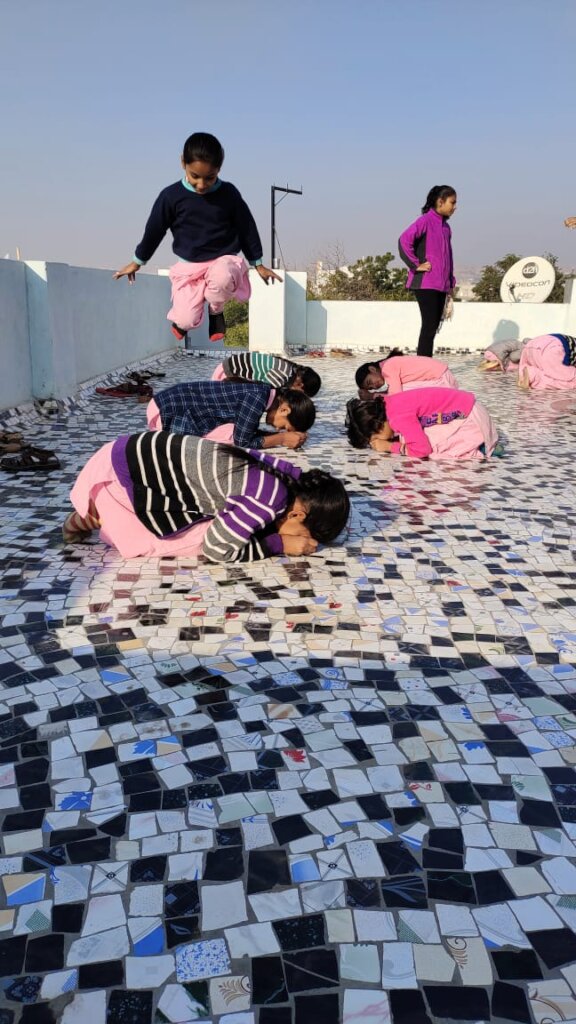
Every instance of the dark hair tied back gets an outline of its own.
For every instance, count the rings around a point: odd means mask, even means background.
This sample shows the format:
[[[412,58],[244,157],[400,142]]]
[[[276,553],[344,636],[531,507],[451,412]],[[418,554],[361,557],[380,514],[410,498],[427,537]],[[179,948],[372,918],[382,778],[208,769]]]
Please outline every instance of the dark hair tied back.
[[[207,163],[218,170],[222,165],[224,160],[224,150],[218,139],[209,133],[197,132],[189,136],[186,141],[183,148],[183,159],[185,164],[190,164],[198,161]]]
[[[443,200],[455,195],[456,195],[456,191],[452,186],[444,185],[432,187],[428,194],[424,205],[422,208],[422,214],[424,214],[431,209],[435,209],[436,203],[439,200]]]

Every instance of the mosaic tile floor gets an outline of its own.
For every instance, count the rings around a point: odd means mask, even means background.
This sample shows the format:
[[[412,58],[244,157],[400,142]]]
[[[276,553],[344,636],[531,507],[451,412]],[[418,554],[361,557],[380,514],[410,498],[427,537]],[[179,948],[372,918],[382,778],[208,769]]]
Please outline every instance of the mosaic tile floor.
[[[75,472],[99,444],[144,424],[144,408],[127,401],[84,399],[61,421],[28,420],[25,433],[57,449],[65,466],[60,474],[1,479],[0,813],[3,817],[0,922],[0,1024],[178,1024],[198,1020],[235,1024],[422,1024],[435,1021],[510,1021],[537,1024],[576,1019],[576,568],[573,558],[575,397],[517,392],[513,380],[477,375],[473,356],[460,356],[451,364],[461,383],[478,391],[501,423],[508,454],[486,466],[417,463],[349,450],[341,435],[342,411],[357,360],[324,362],[319,422],[299,462],[331,466],[347,477],[354,493],[353,525],[343,545],[305,559],[224,568],[171,559],[125,562],[98,543],[63,549],[59,532]],[[213,362],[179,357],[166,362],[167,382],[211,374]]]

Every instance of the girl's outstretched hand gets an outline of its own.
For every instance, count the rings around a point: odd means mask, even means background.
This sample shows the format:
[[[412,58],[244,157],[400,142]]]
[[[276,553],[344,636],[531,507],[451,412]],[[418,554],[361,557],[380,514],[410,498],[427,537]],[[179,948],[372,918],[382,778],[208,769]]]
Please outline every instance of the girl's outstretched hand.
[[[576,216],[572,217],[567,217],[564,222],[565,226],[568,228],[572,228],[572,229],[576,228]]]
[[[256,269],[260,277],[264,280],[267,285],[271,280],[273,284],[275,280],[282,282],[282,278],[280,277],[273,271],[262,264],[261,264],[256,267]]]
[[[113,280],[118,280],[124,276],[128,276],[129,283],[134,283],[136,272],[140,269],[140,265],[133,260],[124,267],[118,271],[113,276]]]

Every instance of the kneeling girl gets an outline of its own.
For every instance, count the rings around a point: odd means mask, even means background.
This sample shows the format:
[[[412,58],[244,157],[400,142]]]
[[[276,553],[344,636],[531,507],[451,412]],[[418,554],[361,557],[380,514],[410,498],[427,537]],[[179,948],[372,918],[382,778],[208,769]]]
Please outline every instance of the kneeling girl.
[[[82,469],[70,495],[74,509],[63,526],[64,541],[72,543],[85,539],[93,529],[100,528],[100,539],[116,548],[124,558],[158,556],[192,556],[203,554],[210,562],[251,561],[274,555],[298,555],[314,553],[319,543],[331,543],[346,526],[351,506],[344,485],[328,473],[315,469],[305,472],[290,463],[258,451],[248,451],[191,436],[149,432],[122,437],[101,447]]]
[[[478,402],[473,393],[452,389],[429,388],[379,397],[366,402],[354,398],[348,403],[346,425],[349,441],[356,448],[370,447],[377,451],[414,458],[483,460],[491,457],[498,442],[496,427],[486,409]]]

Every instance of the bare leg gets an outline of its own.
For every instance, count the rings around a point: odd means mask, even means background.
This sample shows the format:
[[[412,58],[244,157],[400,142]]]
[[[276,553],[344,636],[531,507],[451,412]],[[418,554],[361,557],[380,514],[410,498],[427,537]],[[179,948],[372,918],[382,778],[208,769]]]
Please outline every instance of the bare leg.
[[[525,367],[519,371],[518,379],[517,383],[519,387],[526,390],[530,390],[530,381],[528,369],[529,368]]]

